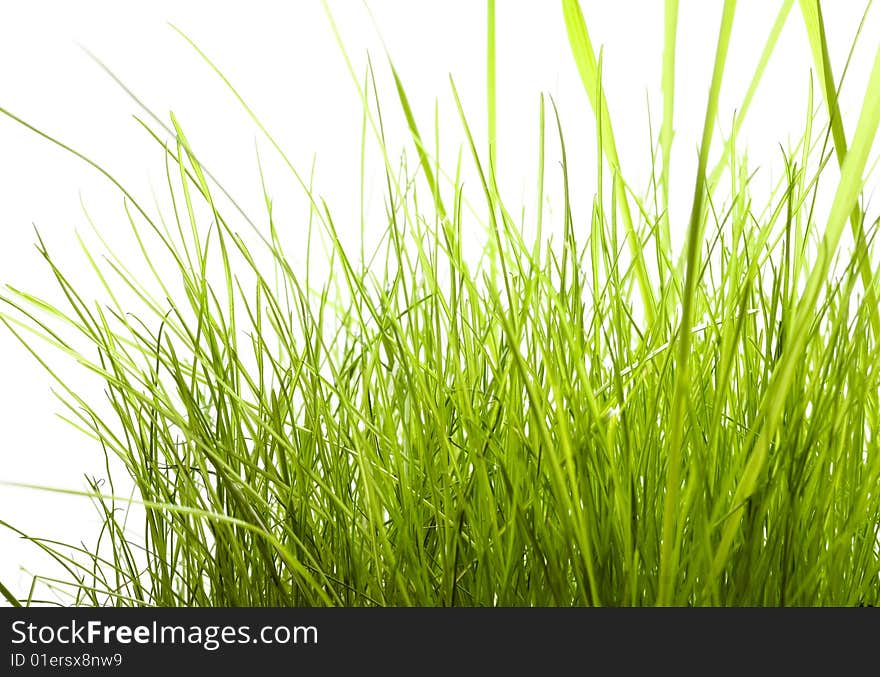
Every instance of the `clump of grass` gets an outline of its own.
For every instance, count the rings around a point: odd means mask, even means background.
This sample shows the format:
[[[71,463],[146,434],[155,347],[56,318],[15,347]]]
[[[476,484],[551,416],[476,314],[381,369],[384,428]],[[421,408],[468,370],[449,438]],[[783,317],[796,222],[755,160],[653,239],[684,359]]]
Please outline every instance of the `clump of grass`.
[[[416,151],[417,169],[392,164],[372,68],[359,88],[366,119],[385,162],[387,227],[372,256],[361,256],[340,236],[331,210],[291,166],[311,201],[302,222],[330,243],[330,275],[317,283],[291,266],[266,192],[265,227],[255,243],[231,226],[235,203],[211,178],[177,122],[146,125],[164,151],[172,209],[163,221],[125,190],[126,218],[152,276],[136,274],[109,250],[103,260],[83,249],[107,292],[99,302],[83,297],[41,238],[37,245],[66,300],[64,306],[9,288],[3,322],[39,360],[35,334],[102,378],[114,419],[61,380],[70,419],[107,455],[122,459],[144,517],[140,534],[124,521],[123,501],[95,481],[87,491],[104,516],[103,536],[94,551],[33,540],[66,567],[71,603],[131,605],[845,605],[880,602],[880,500],[878,292],[870,254],[877,230],[857,201],[880,114],[880,52],[875,63],[851,145],[844,136],[818,2],[801,1],[830,124],[820,130],[811,111],[799,146],[785,156],[785,177],[761,210],[751,202],[750,174],[731,134],[714,169],[708,163],[735,4],[724,5],[685,249],[679,257],[672,251],[668,215],[677,1],[666,1],[660,166],[649,194],[640,198],[622,176],[596,54],[577,1],[562,1],[572,51],[596,115],[597,145],[604,157],[591,213],[575,215],[567,199],[558,224],[561,241],[542,237],[544,213],[536,215],[537,238],[527,242],[495,183],[494,2],[489,1],[487,69],[489,152],[479,152],[453,83],[452,90],[487,210],[485,250],[475,259],[463,244],[473,224],[458,169],[447,184],[394,70],[395,94]],[[538,205],[545,183],[544,150],[551,143],[562,149],[561,182],[569,195],[565,140],[556,110],[540,100]],[[734,130],[738,128],[793,2],[784,2]],[[828,223],[817,223],[813,208],[821,189],[834,191]],[[833,154],[841,166],[840,179],[828,188],[825,169]],[[854,251],[837,251],[847,221],[853,230]]]

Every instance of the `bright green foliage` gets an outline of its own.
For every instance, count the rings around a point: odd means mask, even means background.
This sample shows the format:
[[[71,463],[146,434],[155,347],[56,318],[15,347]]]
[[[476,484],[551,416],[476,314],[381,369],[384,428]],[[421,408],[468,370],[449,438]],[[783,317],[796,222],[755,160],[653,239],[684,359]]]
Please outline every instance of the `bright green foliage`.
[[[328,240],[333,275],[317,285],[289,263],[268,196],[256,246],[229,225],[235,204],[201,164],[177,120],[149,127],[165,156],[172,211],[155,217],[107,173],[127,199],[125,215],[153,278],[137,274],[111,252],[99,259],[83,248],[107,294],[98,301],[83,297],[41,238],[37,244],[66,301],[59,305],[9,287],[1,320],[47,368],[38,337],[101,377],[115,417],[108,418],[60,378],[70,421],[95,440],[96,448],[123,461],[145,519],[138,529],[121,509],[128,502],[94,480],[87,491],[105,520],[96,550],[31,539],[63,565],[70,577],[50,584],[68,591],[76,604],[157,605],[880,605],[880,368],[871,249],[878,226],[857,203],[880,116],[880,51],[849,148],[843,134],[818,3],[800,2],[831,121],[824,129],[810,111],[799,147],[785,158],[785,178],[767,204],[753,205],[747,166],[737,153],[738,118],[711,173],[709,164],[736,2],[724,2],[696,178],[669,176],[678,1],[667,0],[662,67],[663,113],[656,190],[640,200],[627,184],[617,154],[598,61],[578,2],[562,0],[563,14],[574,57],[596,117],[597,145],[608,166],[590,214],[575,214],[569,201],[567,150],[559,117],[540,100],[538,204],[543,204],[547,144],[559,144],[563,187],[558,243],[541,237],[548,216],[538,209],[536,241],[526,242],[495,181],[496,147],[495,2],[488,0],[487,68],[488,150],[479,148],[454,83],[451,89],[487,210],[485,248],[475,262],[463,245],[463,229],[472,227],[459,172],[440,167],[393,66],[394,95],[381,108],[372,69],[354,81],[364,105],[364,145],[375,141],[386,170],[387,233],[370,257],[342,240],[328,206],[288,161],[310,204],[298,227]],[[669,187],[683,180],[695,190],[684,252],[671,252],[668,217]],[[417,162],[394,164],[384,132],[392,105],[409,135]],[[785,1],[740,111],[745,113],[793,3]],[[835,195],[828,223],[816,223],[812,205],[822,189]],[[839,181],[824,175],[831,142],[842,166]],[[837,251],[848,219],[855,234],[853,252]],[[135,309],[116,300],[122,288],[140,301]]]

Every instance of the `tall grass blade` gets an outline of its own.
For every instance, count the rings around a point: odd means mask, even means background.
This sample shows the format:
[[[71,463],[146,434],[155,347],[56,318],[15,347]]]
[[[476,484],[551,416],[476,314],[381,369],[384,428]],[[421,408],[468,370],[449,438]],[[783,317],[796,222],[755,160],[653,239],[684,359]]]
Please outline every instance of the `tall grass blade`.
[[[829,54],[825,29],[820,0],[798,0],[801,10],[822,92],[829,114],[833,141],[839,165],[842,167],[848,152],[846,136],[838,99],[838,94]],[[873,276],[866,237],[863,226],[864,218],[860,205],[856,201],[849,219],[856,248],[855,253],[866,295],[866,303],[869,309],[874,338],[880,338],[880,306],[878,302],[876,285]],[[864,13],[870,8],[870,1]]]
[[[600,128],[602,150],[614,172],[622,176],[611,120],[607,106],[598,63],[583,15],[578,0],[561,0],[571,50],[587,95]],[[647,323],[650,326],[656,318],[656,301],[650,281],[641,240],[636,232],[623,180],[615,182],[615,195],[622,214],[629,248],[634,262],[637,280]]]
[[[661,185],[664,211],[662,220],[661,245],[667,258],[671,260],[673,255],[672,251],[669,218],[669,192],[671,152],[674,130],[675,59],[679,5],[679,0],[665,0],[664,9],[664,35],[661,84],[663,99],[663,115],[660,134],[661,158],[662,164],[660,181]]]
[[[685,424],[687,419],[688,401],[691,383],[689,364],[691,347],[690,343],[696,286],[701,269],[700,255],[703,242],[704,226],[703,212],[705,203],[706,175],[709,154],[717,116],[718,102],[736,6],[735,0],[725,0],[704,123],[691,213],[687,234],[687,264],[680,325],[676,341],[675,375],[670,416],[671,433],[669,439],[666,488],[664,504],[658,604],[665,605],[671,603],[677,572],[678,528],[680,507],[679,502]]]

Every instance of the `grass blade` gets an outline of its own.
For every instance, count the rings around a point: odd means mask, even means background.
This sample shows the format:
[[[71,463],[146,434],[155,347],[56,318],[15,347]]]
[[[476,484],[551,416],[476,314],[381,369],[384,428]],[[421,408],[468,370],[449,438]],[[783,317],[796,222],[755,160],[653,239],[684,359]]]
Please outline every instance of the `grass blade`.
[[[585,89],[599,125],[602,144],[602,150],[615,173],[622,174],[612,127],[601,80],[600,70],[588,31],[578,0],[562,0],[563,12],[567,29],[570,47]],[[624,226],[634,264],[645,315],[648,325],[653,324],[656,316],[656,302],[650,282],[641,241],[635,230],[627,195],[622,181],[616,181],[615,186],[615,195],[623,216]]]
[[[702,135],[692,209],[687,234],[687,264],[680,325],[677,338],[676,366],[670,423],[672,427],[669,439],[666,488],[663,517],[663,527],[658,604],[665,605],[671,603],[674,590],[674,580],[677,575],[677,534],[681,470],[684,442],[684,428],[687,417],[687,402],[691,386],[689,369],[690,343],[697,280],[701,269],[700,254],[703,242],[703,215],[706,185],[706,172],[717,112],[718,102],[736,6],[735,0],[725,0]]]
[[[820,0],[799,0],[802,13],[822,91],[829,112],[833,141],[839,165],[842,167],[847,155],[847,142],[838,100],[838,93],[829,56],[824,21],[822,15]],[[871,311],[871,325],[875,337],[880,337],[880,304],[878,304],[876,285],[873,278],[865,233],[863,228],[864,218],[860,205],[856,202],[850,215],[850,223],[856,246],[855,256],[858,260],[859,269],[866,295],[866,302]],[[871,8],[869,2],[865,14]]]

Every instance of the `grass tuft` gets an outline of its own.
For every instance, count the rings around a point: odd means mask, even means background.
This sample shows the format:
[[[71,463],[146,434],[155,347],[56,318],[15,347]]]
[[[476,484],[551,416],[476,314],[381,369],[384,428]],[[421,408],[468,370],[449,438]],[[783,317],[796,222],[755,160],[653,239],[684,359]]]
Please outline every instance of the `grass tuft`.
[[[691,178],[670,175],[678,1],[665,2],[659,166],[645,196],[628,184],[619,161],[597,53],[578,2],[561,1],[571,51],[595,115],[599,176],[590,212],[575,213],[570,198],[568,150],[556,102],[539,100],[536,237],[527,239],[496,184],[496,2],[487,0],[487,146],[479,146],[454,81],[449,84],[480,190],[465,191],[461,164],[440,166],[437,116],[433,152],[399,73],[388,61],[394,90],[385,109],[371,61],[359,77],[332,25],[363,105],[361,206],[368,146],[377,151],[384,174],[385,222],[373,249],[345,237],[308,174],[299,172],[221,71],[184,35],[278,152],[309,200],[299,224],[277,224],[264,177],[265,215],[248,217],[202,163],[178,119],[161,120],[148,110],[140,122],[165,162],[169,210],[149,210],[103,167],[3,108],[0,113],[98,169],[125,198],[121,217],[146,264],[138,270],[111,250],[82,249],[104,292],[90,299],[39,233],[36,246],[59,290],[57,301],[9,286],[2,292],[0,321],[57,380],[65,417],[107,458],[108,477],[72,493],[92,499],[103,524],[94,548],[26,537],[58,563],[65,577],[41,577],[23,601],[0,583],[0,594],[11,604],[39,604],[38,584],[67,593],[70,604],[135,606],[880,605],[880,361],[875,240],[880,220],[870,221],[860,195],[880,117],[880,50],[874,63],[851,144],[847,145],[819,2],[800,0],[828,121],[810,107],[796,148],[782,152],[784,176],[765,203],[757,203],[748,164],[736,148],[739,127],[794,3],[784,1],[717,166],[708,171],[736,2],[724,2],[684,252],[672,252],[669,221],[670,187]],[[107,400],[93,402],[51,367],[55,350],[101,381]],[[308,232],[307,266],[295,270],[283,232],[292,226]],[[400,119],[416,162],[386,141],[386,124]],[[563,211],[544,213],[545,181],[560,181]],[[328,276],[311,278],[318,237],[327,243]],[[821,195],[834,196],[828,222],[819,222],[813,207]],[[545,174],[545,150],[557,144],[562,163]],[[833,148],[841,170],[837,179],[827,171]],[[852,251],[840,244],[848,221],[853,234]],[[257,239],[232,226],[241,215]],[[124,477],[110,473],[111,457],[123,463]],[[474,231],[483,234],[481,251],[469,247]]]

